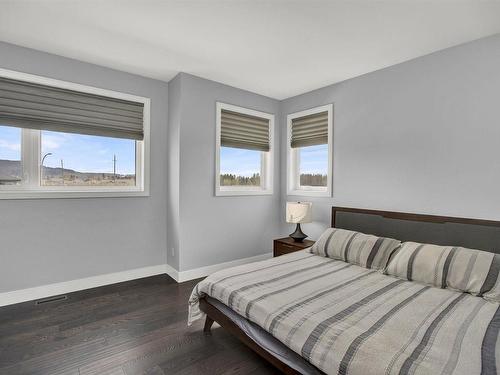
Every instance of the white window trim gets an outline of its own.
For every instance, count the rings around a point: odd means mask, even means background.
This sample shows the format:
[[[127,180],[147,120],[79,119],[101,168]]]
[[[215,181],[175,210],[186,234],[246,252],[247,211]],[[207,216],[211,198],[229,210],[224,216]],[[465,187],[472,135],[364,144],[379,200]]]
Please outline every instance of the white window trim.
[[[321,106],[287,115],[287,195],[321,197],[332,197],[333,173],[333,104],[330,104]],[[291,148],[291,127],[293,119],[325,111],[328,111],[328,168],[327,187],[301,187],[299,181],[298,170],[299,162],[299,154],[296,149]]]
[[[216,102],[216,150],[215,173],[215,196],[222,196],[260,195],[273,195],[273,190],[274,144],[274,127],[275,115],[220,102]],[[221,112],[223,109],[268,119],[270,128],[269,134],[270,140],[270,148],[269,152],[261,152],[261,177],[263,186],[259,187],[239,186],[220,186],[220,152],[221,144],[220,140],[221,130]]]
[[[23,169],[25,175],[21,177],[27,184],[16,186],[5,185],[0,187],[0,199],[64,198],[86,198],[109,197],[127,197],[150,196],[150,99],[148,98],[80,84],[0,68],[0,77],[8,78],[87,93],[142,103],[144,107],[143,116],[144,140],[136,142],[136,186],[130,187],[80,187],[74,186],[61,188],[56,186],[47,187],[39,185],[40,146],[40,131],[22,129],[22,161],[31,160],[27,165],[31,168],[30,172]],[[29,133],[34,132],[28,137],[24,136]],[[30,181],[27,176],[31,177]]]

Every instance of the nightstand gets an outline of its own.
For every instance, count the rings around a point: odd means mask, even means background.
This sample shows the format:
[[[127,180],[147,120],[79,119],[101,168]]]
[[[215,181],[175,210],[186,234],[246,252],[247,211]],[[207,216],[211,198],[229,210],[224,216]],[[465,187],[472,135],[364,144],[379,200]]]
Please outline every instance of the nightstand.
[[[279,239],[275,239],[273,245],[273,255],[274,257],[294,252],[307,248],[313,245],[315,241],[307,240],[307,239],[302,242],[295,242],[291,237],[287,237]]]

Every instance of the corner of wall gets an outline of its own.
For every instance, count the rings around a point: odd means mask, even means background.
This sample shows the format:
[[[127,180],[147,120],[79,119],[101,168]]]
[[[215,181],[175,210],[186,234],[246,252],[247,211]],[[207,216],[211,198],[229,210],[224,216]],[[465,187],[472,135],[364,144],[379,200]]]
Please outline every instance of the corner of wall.
[[[167,234],[167,264],[175,270],[179,270],[180,266],[180,238],[179,234],[180,226],[180,194],[179,190],[180,186],[180,133],[181,111],[181,75],[180,73],[168,83],[168,133],[166,146],[168,155],[167,166],[167,226],[166,230]]]

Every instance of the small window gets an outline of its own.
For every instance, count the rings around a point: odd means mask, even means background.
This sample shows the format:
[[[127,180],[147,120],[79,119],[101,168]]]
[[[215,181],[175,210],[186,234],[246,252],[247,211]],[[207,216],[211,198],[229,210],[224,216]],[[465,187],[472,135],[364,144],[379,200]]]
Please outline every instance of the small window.
[[[128,196],[148,195],[149,135],[149,99],[91,87],[0,69],[0,199]]]
[[[249,195],[272,194],[272,146],[274,119],[274,115],[269,114],[222,103],[217,103],[216,136],[216,151],[217,155],[216,166],[216,196],[231,195]]]
[[[260,151],[240,149],[229,147],[220,147],[220,171],[220,186],[225,187],[238,186],[255,187],[257,188],[261,186],[260,178],[261,174],[261,160],[262,156]]]
[[[333,133],[332,104],[288,115],[287,120],[287,131],[288,135],[287,150],[287,191],[289,195],[322,196],[331,196],[332,188],[332,175]]]
[[[328,187],[328,144],[323,144],[321,145],[299,147],[297,150],[298,154],[299,174],[299,183],[301,188],[308,187]]]

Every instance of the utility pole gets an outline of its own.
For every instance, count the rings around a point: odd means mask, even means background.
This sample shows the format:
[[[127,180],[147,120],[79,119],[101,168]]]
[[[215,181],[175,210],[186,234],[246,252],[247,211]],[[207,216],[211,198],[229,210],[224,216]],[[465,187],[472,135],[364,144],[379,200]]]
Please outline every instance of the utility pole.
[[[116,164],[117,160],[116,158],[116,154],[114,154],[113,161],[113,181],[116,181]]]
[[[63,159],[61,159],[61,171],[62,183],[64,186],[64,168]]]

